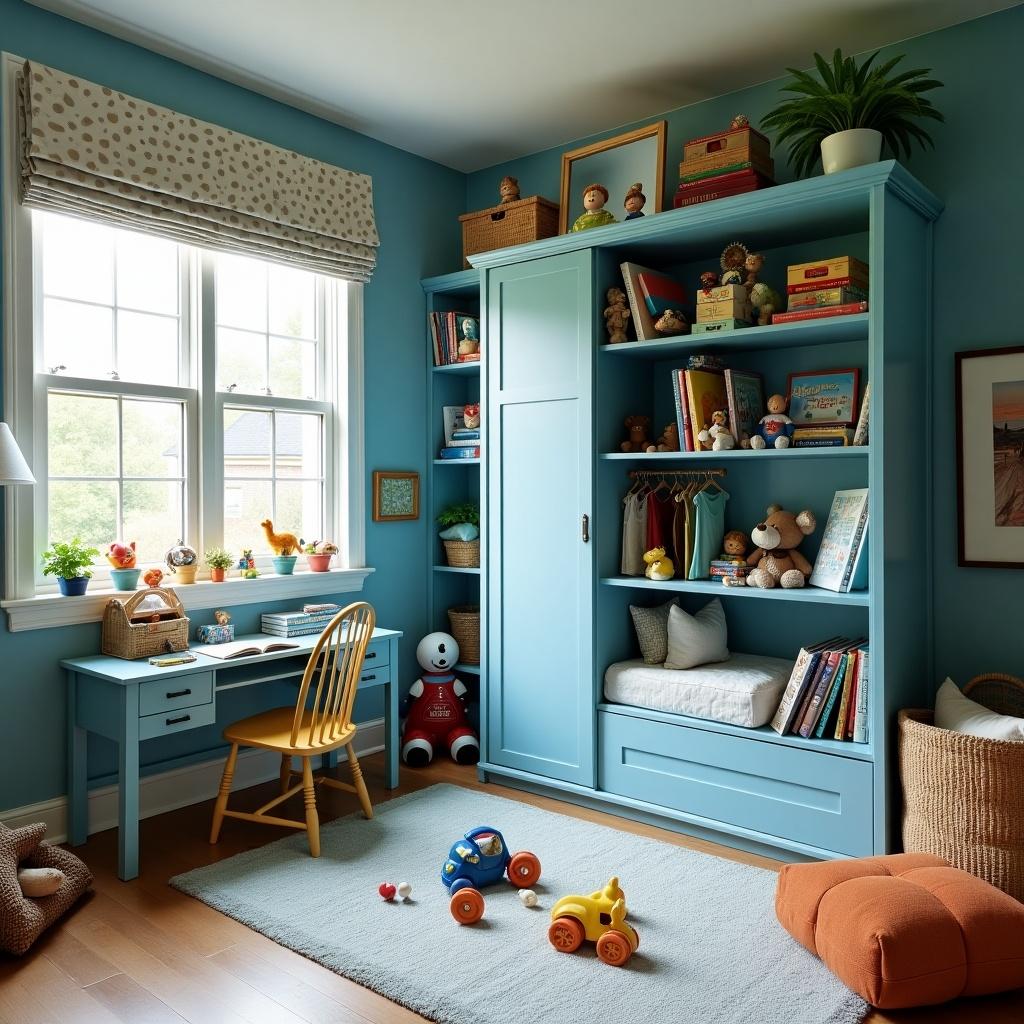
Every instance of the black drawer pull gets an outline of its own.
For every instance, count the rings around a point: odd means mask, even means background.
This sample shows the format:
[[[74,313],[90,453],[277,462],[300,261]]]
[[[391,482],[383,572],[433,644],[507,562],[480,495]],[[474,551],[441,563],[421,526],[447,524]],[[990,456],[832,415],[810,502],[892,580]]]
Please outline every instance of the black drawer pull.
[[[377,657],[377,652],[369,652],[365,654],[364,659],[367,660],[373,659]]]
[[[192,715],[185,715],[177,718],[170,718],[166,719],[166,725],[170,726],[171,725],[178,724],[189,721]]]
[[[365,675],[361,677],[361,681],[372,681],[376,679],[376,674],[368,674],[370,675]]]
[[[166,699],[173,699],[193,694],[190,688],[184,690],[166,693]]]

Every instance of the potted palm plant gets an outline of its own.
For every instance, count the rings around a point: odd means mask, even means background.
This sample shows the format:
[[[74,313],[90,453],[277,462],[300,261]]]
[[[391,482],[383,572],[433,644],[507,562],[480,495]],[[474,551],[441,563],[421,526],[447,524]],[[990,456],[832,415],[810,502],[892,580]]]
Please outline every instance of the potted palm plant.
[[[448,506],[437,518],[437,523],[444,528],[439,534],[444,546],[449,566],[467,568],[480,566],[479,509],[475,503],[466,502]]]
[[[83,545],[77,537],[69,542],[52,542],[49,549],[42,554],[44,576],[56,575],[60,593],[64,596],[80,596],[85,594],[89,580],[92,576],[93,559],[99,556],[99,549]]]
[[[877,51],[858,65],[855,57],[844,57],[838,48],[829,64],[818,52],[814,56],[817,73],[788,68],[794,78],[781,89],[797,95],[780,104],[761,121],[763,127],[776,133],[777,144],[789,142],[789,157],[798,178],[809,173],[820,157],[826,175],[879,160],[883,143],[893,157],[910,156],[913,142],[932,147],[932,138],[918,122],[921,118],[943,121],[943,116],[923,94],[943,84],[928,77],[932,69],[915,69],[892,73],[905,54],[874,67]]]
[[[224,582],[226,570],[232,566],[234,561],[231,555],[224,548],[216,547],[206,551],[204,557],[205,562],[210,570],[210,578],[213,583]]]

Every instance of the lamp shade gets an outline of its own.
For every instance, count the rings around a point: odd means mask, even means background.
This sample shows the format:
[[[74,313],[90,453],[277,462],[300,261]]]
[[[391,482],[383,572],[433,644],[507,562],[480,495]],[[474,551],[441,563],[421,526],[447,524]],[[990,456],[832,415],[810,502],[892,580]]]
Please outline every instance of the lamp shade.
[[[19,448],[15,439],[7,424],[0,422],[0,485],[11,484],[35,484],[35,479]]]

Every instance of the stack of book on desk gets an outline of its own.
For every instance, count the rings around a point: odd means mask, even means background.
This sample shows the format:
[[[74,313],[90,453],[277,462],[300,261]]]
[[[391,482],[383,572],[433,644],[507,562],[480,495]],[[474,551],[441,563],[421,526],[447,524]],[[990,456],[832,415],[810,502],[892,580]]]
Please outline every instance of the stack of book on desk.
[[[339,604],[306,604],[301,611],[273,613],[266,613],[261,616],[262,632],[269,635],[292,637],[321,633],[328,624],[341,609]]]

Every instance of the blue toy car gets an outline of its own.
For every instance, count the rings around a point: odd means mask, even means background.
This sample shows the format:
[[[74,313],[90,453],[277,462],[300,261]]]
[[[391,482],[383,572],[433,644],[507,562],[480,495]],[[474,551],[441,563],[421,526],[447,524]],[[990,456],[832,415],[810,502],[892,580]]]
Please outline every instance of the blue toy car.
[[[541,873],[540,861],[535,854],[527,851],[520,851],[510,855],[503,836],[497,829],[489,826],[480,826],[469,831],[452,846],[441,870],[441,880],[452,895],[450,907],[453,917],[461,924],[471,924],[483,917],[485,902],[479,889],[499,882],[504,874],[516,888],[528,888],[537,882]]]

